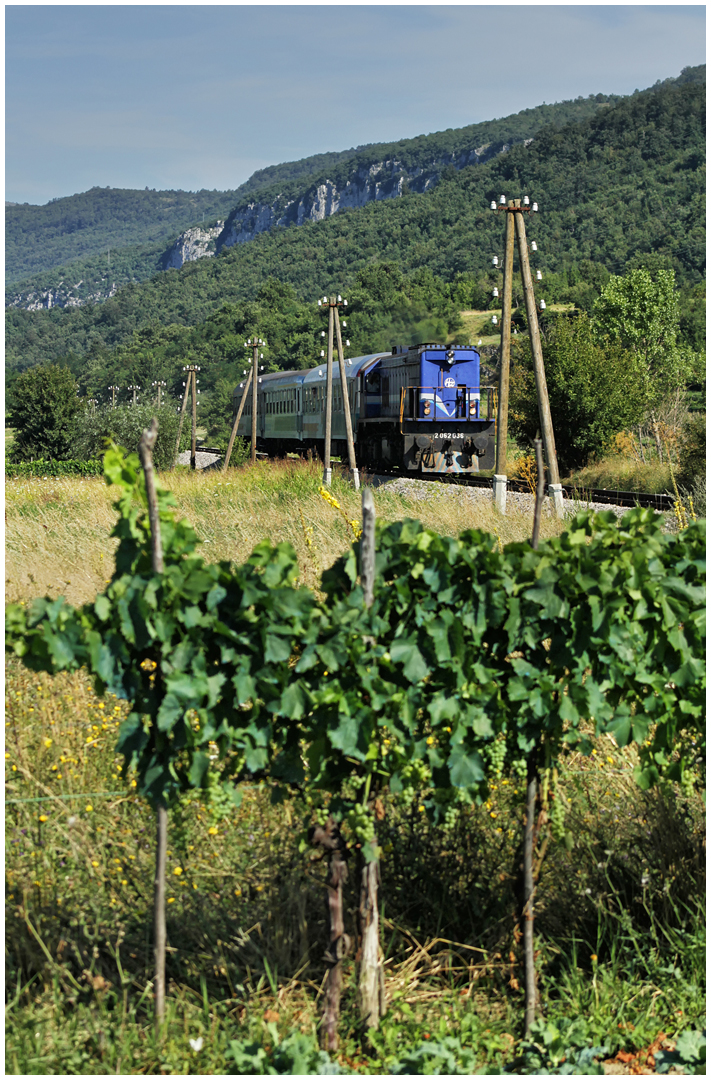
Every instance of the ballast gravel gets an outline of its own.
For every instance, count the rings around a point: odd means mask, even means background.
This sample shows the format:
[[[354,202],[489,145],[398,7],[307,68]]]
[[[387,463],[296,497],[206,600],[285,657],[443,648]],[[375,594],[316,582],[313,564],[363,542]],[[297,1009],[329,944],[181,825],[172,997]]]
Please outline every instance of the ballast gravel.
[[[488,488],[475,487],[402,477],[391,478],[386,475],[375,475],[368,480],[375,487],[381,487],[395,494],[399,494],[416,501],[430,499],[441,496],[492,503],[492,491]],[[620,518],[630,508],[604,503],[579,501],[566,498],[564,493],[564,511],[566,516],[572,516],[582,509],[592,509],[596,511],[612,511]],[[506,500],[507,512],[533,515],[535,497],[531,494],[508,490]],[[543,513],[549,516],[555,515],[552,500],[547,497],[544,502]]]
[[[221,455],[212,453],[207,453],[198,450],[196,453],[196,469],[204,469],[215,464],[221,460]],[[189,465],[191,456],[190,450],[181,452],[178,456],[177,463],[180,465]]]

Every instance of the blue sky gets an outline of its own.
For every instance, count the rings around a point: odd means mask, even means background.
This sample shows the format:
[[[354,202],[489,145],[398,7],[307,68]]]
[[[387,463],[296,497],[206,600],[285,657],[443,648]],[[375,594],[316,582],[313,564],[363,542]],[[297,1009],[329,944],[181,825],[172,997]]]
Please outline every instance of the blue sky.
[[[705,61],[705,6],[379,6],[112,6],[6,6],[6,200],[38,203],[98,186],[143,188],[235,188],[257,168],[329,150],[408,137],[507,115],[528,107],[596,92],[627,94]]]

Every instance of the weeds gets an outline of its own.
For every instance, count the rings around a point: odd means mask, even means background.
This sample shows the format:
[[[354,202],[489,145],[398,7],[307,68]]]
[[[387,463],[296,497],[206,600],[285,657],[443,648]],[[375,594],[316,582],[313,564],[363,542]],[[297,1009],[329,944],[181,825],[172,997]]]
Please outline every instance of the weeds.
[[[327,937],[322,866],[298,854],[303,808],[297,800],[271,806],[268,791],[248,786],[239,809],[204,793],[185,799],[171,821],[168,867],[168,1014],[164,1043],[156,1044],[152,1031],[150,919],[153,833],[151,811],[132,794],[131,780],[121,781],[113,748],[124,705],[97,699],[83,676],[34,677],[12,659],[8,662],[6,695],[6,921],[8,925],[6,1065],[9,1072],[224,1072],[236,1066],[230,1043],[261,1046],[267,1054],[295,1033],[316,1040],[323,947]],[[669,1037],[700,1024],[704,1009],[703,907],[689,901],[703,891],[703,802],[698,794],[639,792],[632,779],[634,750],[618,751],[607,742],[590,758],[573,755],[559,783],[569,802],[566,822],[575,844],[552,846],[543,864],[537,902],[541,996],[547,1022],[561,1032],[571,1016],[587,1017],[589,1047],[607,1044],[611,1052],[638,1050],[663,1031]],[[354,961],[345,961],[342,1047],[337,1066],[348,1073],[422,1069],[439,1058],[459,1068],[501,1068],[519,1053],[520,959],[515,927],[517,868],[514,823],[522,808],[523,791],[505,776],[484,806],[462,807],[451,829],[434,828],[415,807],[406,811],[388,800],[379,833],[383,849],[383,942],[388,1013],[370,1043],[362,1044],[357,1012]],[[354,921],[358,897],[347,894],[347,920]]]
[[[85,675],[34,676],[11,658],[6,672],[6,1070],[13,1073],[223,1073],[238,1067],[236,1050],[260,1059],[259,1069],[327,1068],[316,1047],[323,951],[327,938],[323,867],[298,852],[305,807],[297,796],[275,806],[260,785],[246,787],[240,807],[220,800],[217,783],[183,801],[171,820],[168,854],[168,997],[164,1039],[158,1044],[153,1035],[151,910],[153,859],[153,815],[119,773],[114,741],[127,707],[111,698],[98,699]],[[364,1041],[358,1018],[354,960],[344,960],[343,1039],[333,1071],[367,1073],[562,1068],[561,1062],[593,1065],[598,1046],[621,1061],[674,1054],[675,1037],[693,1068],[700,1061],[705,989],[703,895],[705,881],[703,763],[699,761],[694,785],[643,792],[634,784],[635,749],[619,750],[607,739],[596,742],[593,756],[570,755],[558,783],[565,800],[568,842],[550,845],[542,866],[536,904],[541,1002],[546,1021],[530,1047],[519,1042],[521,1013],[517,828],[524,791],[505,775],[482,806],[461,806],[449,829],[435,828],[418,809],[386,799],[378,834],[382,849],[383,950],[388,1011],[378,1031]],[[319,467],[290,462],[210,475],[170,474],[179,505],[211,546],[210,558],[240,558],[258,538],[291,539],[302,557],[303,574],[312,580],[351,543],[360,498],[336,474],[331,492],[346,516],[335,515],[318,493]],[[8,483],[8,573],[14,598],[25,599],[70,578],[74,602],[91,597],[112,570],[112,551],[106,539],[114,517],[107,488],[92,480]],[[500,518],[454,489],[417,500],[379,488],[375,493],[379,517],[420,516],[441,531],[496,524],[500,543],[530,534],[529,516]],[[352,882],[345,902],[350,934],[358,899]]]

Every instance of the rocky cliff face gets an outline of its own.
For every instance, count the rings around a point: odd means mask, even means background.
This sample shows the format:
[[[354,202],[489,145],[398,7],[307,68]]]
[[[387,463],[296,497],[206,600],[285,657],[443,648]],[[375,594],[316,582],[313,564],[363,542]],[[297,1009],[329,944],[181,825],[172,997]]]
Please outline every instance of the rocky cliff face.
[[[6,307],[16,307],[31,310],[50,309],[54,307],[79,307],[86,304],[102,302],[114,296],[118,290],[118,284],[114,282],[99,291],[89,292],[82,288],[84,282],[80,281],[74,285],[62,282],[56,286],[45,290],[37,290],[21,291],[13,295],[6,296]]]
[[[214,256],[216,249],[216,241],[224,229],[225,221],[218,221],[215,226],[196,226],[188,229],[179,236],[164,255],[163,264],[165,269],[175,268],[179,269],[187,262],[196,260],[200,258]]]
[[[228,218],[225,227],[216,242],[216,251],[247,241],[275,226],[301,225],[308,221],[321,221],[342,209],[361,207],[369,202],[400,197],[407,190],[423,192],[434,186],[445,168],[452,167],[458,170],[469,165],[480,164],[509,149],[508,144],[485,145],[437,160],[432,160],[427,166],[408,169],[398,160],[388,160],[354,168],[344,181],[338,182],[325,178],[312,182],[302,194],[291,197],[280,194],[264,200],[254,199],[236,208]]]

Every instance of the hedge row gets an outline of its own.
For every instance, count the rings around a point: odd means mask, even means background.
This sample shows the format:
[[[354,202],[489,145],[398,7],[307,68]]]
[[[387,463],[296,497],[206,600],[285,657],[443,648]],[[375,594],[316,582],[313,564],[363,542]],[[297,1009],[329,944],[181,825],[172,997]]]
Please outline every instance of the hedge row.
[[[5,466],[5,476],[15,478],[34,477],[91,476],[101,476],[103,471],[103,465],[101,459],[92,459],[88,460],[37,460],[28,462],[14,463],[6,461]]]

